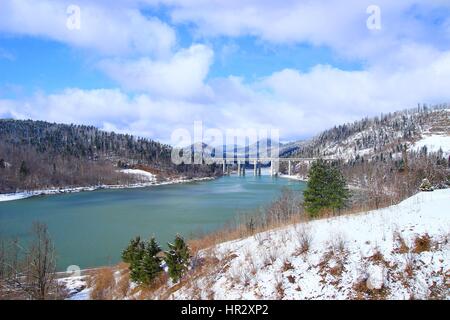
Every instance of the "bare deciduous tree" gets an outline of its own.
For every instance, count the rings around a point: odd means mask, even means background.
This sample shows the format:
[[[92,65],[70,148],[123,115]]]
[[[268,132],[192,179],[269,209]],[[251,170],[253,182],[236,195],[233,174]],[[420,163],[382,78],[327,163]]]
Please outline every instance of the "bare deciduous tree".
[[[41,300],[58,297],[58,288],[56,280],[56,267],[55,250],[46,225],[41,223],[35,222],[32,227],[32,234],[33,238],[27,248],[22,247],[17,241],[13,241],[7,249],[3,244],[0,250],[1,274],[0,282],[2,286],[2,292],[8,292],[17,297]]]

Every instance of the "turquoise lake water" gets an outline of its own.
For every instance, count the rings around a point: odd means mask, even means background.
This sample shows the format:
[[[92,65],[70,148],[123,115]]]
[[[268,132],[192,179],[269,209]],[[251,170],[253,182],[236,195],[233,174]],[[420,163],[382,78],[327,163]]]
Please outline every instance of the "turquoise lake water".
[[[93,267],[117,263],[120,259],[121,252],[131,238],[137,235],[146,238],[153,234],[162,245],[174,238],[175,234],[180,233],[187,238],[199,232],[208,232],[219,228],[237,216],[267,204],[276,199],[285,187],[301,192],[305,186],[304,182],[267,176],[254,177],[249,175],[244,177],[231,175],[216,180],[133,189],[107,190],[37,197],[7,202],[0,202],[0,238],[16,238],[25,242],[30,238],[29,232],[33,222],[38,221],[47,224],[57,252],[58,270],[64,270],[70,265],[77,265],[83,268]]]

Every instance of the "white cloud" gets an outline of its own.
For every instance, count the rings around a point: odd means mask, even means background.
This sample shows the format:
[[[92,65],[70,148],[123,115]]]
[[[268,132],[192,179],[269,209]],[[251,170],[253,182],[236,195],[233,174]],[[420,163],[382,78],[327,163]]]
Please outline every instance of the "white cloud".
[[[147,136],[169,142],[172,131],[178,128],[191,129],[194,121],[202,120],[206,126],[223,129],[231,128],[280,129],[283,140],[310,136],[337,124],[359,119],[368,115],[377,115],[409,107],[415,107],[419,103],[440,103],[449,102],[448,85],[450,81],[450,52],[440,54],[427,64],[421,63],[415,68],[394,72],[378,68],[361,71],[347,71],[324,65],[319,65],[306,72],[290,69],[280,71],[251,83],[245,83],[242,78],[232,77],[216,79],[206,82],[203,90],[207,90],[210,98],[206,100],[192,101],[177,97],[154,97],[148,94],[130,95],[118,89],[112,90],[91,90],[69,89],[57,94],[46,95],[37,94],[29,99],[18,101],[0,100],[0,117],[29,118],[69,123],[91,124],[107,129]]]
[[[383,0],[374,1],[370,0],[317,0],[313,1],[305,0],[269,1],[251,0],[247,1],[235,0],[223,1],[191,0],[168,0],[172,7],[171,14],[174,23],[194,23],[198,34],[209,37],[214,37],[223,35],[233,37],[239,36],[252,35],[264,40],[275,43],[307,43],[319,46],[327,46],[344,56],[354,58],[371,59],[379,55],[384,55],[389,51],[394,51],[399,43],[406,43],[418,40],[430,43],[438,41],[442,34],[442,25],[429,23],[429,19],[421,19],[412,11],[417,10],[425,14],[432,14],[433,10],[442,10],[450,8],[450,3],[446,0],[430,0],[425,2],[420,0],[405,0],[401,1]],[[369,16],[365,10],[374,3],[381,8],[381,31],[368,30],[366,23]]]
[[[142,92],[146,92],[159,97],[190,98],[205,92],[204,80],[208,73],[213,57],[213,51],[205,45],[193,45],[187,49],[182,49],[166,60],[154,60],[147,58],[143,58],[136,60],[128,60],[124,61],[116,60],[105,60],[100,63],[100,68],[110,77],[116,81],[127,90]]]
[[[98,67],[120,85],[120,89],[84,90],[73,88],[53,94],[37,93],[30,97],[17,100],[0,100],[0,117],[29,118],[69,123],[90,124],[104,129],[141,135],[169,142],[172,130],[182,127],[190,129],[196,120],[203,120],[207,127],[225,128],[280,128],[283,140],[310,136],[339,123],[356,120],[362,117],[415,106],[419,103],[438,103],[449,102],[450,68],[450,48],[447,41],[437,44],[441,37],[448,37],[448,20],[445,28],[425,23],[409,11],[419,9],[425,15],[437,8],[450,6],[449,1],[433,0],[422,3],[417,0],[394,1],[378,0],[382,15],[382,30],[376,32],[366,29],[367,7],[372,1],[361,0],[337,1],[245,1],[170,0],[170,13],[175,23],[192,23],[197,26],[198,34],[208,36],[230,36],[253,35],[263,40],[279,44],[304,43],[328,46],[343,56],[363,61],[364,68],[360,70],[344,70],[328,65],[317,65],[306,72],[287,68],[251,82],[232,75],[221,78],[208,78],[214,55],[210,47],[202,44],[193,44],[183,49],[175,49],[175,35],[171,28],[157,19],[144,16],[137,6],[141,1],[129,1],[103,6],[106,2],[90,3],[86,0],[79,0],[82,11],[82,27],[80,32],[65,29],[66,2],[24,0],[20,1],[6,1],[0,11],[0,31],[51,38],[74,46],[93,49],[108,55],[101,60]],[[237,48],[231,40],[216,56],[225,61]]]
[[[156,18],[148,18],[143,15],[138,8],[131,6],[119,6],[115,3],[110,2],[106,3],[81,0],[75,3],[80,6],[80,30],[70,30],[66,25],[68,15],[66,10],[74,1],[26,0],[17,1],[13,0],[2,0],[0,7],[0,31],[17,35],[37,36],[59,41],[77,47],[91,49],[106,55],[149,54],[157,56],[164,56],[170,52],[175,43],[176,37],[173,29]]]

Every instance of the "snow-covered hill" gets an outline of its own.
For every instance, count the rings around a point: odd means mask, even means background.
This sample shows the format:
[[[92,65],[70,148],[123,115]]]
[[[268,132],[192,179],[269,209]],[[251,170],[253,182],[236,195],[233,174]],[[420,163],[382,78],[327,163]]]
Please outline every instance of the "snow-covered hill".
[[[440,148],[446,156],[450,155],[450,109],[446,106],[440,106],[433,108],[423,108],[392,113],[369,119],[368,118],[349,124],[342,125],[323,132],[298,149],[295,154],[299,156],[316,156],[333,157],[348,160],[357,159],[363,157],[367,160],[383,153],[385,158],[401,153],[403,147],[406,146],[408,150],[416,151],[426,145],[428,151],[437,152]]]
[[[361,214],[308,222],[258,234],[250,238],[224,243],[202,253],[204,261],[216,261],[207,267],[192,275],[190,279],[168,297],[174,299],[207,298],[220,299],[341,299],[356,298],[405,299],[450,298],[450,189],[420,193],[394,206]]]
[[[426,147],[428,152],[439,152],[439,150],[442,150],[444,158],[450,156],[450,135],[445,135],[444,133],[440,134],[424,133],[422,139],[419,140],[412,144],[411,148],[419,151],[425,147]]]

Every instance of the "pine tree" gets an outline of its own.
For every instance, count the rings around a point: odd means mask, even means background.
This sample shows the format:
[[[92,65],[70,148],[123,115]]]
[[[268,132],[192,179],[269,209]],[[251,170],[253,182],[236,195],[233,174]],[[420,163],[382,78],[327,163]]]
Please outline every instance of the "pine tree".
[[[340,211],[340,210],[344,208],[350,196],[345,179],[339,169],[335,167],[331,167],[329,170],[329,176],[330,176],[328,185],[329,193],[330,208],[332,208],[334,213],[336,209]]]
[[[304,205],[308,213],[312,216],[316,216],[320,210],[328,205],[328,201],[326,198],[326,166],[323,161],[315,161],[311,166],[309,173],[309,177],[307,185],[307,188],[304,192]]]
[[[334,210],[338,209],[339,210],[344,207],[349,197],[349,192],[346,186],[346,182],[342,174],[338,169],[327,164],[322,160],[318,160],[312,164],[309,174],[309,178],[307,188],[304,192],[304,206],[308,213],[313,217],[318,216],[322,210],[328,208]]]
[[[180,235],[177,235],[173,244],[169,243],[168,242],[169,250],[165,252],[165,260],[167,264],[169,276],[171,277],[174,282],[178,282],[188,268],[189,264],[189,260],[190,256],[189,249],[184,240]]]
[[[19,173],[22,180],[26,178],[30,172],[27,166],[25,161],[22,161],[20,166]]]
[[[161,259],[156,255],[162,250],[159,246],[154,237],[153,236],[147,244],[145,251],[141,261],[142,267],[142,274],[141,279],[144,284],[151,284],[158,275],[162,270],[161,265]]]
[[[142,281],[143,276],[142,259],[144,255],[145,249],[145,243],[141,241],[139,236],[131,240],[128,246],[122,253],[122,260],[127,263],[129,263],[130,276],[131,280],[138,283]]]
[[[140,251],[143,251],[145,245],[141,240],[139,236],[138,236],[134,239],[130,240],[130,242],[126,249],[122,252],[122,260],[126,263],[131,263],[139,257],[140,253]]]

